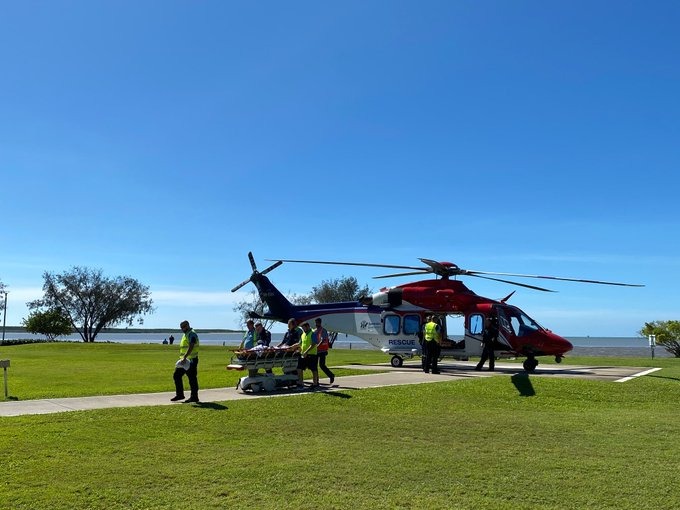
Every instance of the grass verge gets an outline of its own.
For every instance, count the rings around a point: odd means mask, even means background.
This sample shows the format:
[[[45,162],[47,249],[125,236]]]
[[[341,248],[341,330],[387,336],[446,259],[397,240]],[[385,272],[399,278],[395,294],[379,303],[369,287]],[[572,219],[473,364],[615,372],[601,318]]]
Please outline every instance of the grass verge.
[[[679,362],[673,359],[656,360],[664,370],[624,383],[530,376],[535,395],[523,396],[506,376],[336,393],[317,393],[278,398],[244,400],[199,406],[174,406],[102,410],[0,419],[0,446],[4,467],[0,495],[4,509],[105,509],[235,508],[328,509],[668,509],[680,507],[676,478],[680,467]],[[357,363],[374,353],[351,351]],[[645,366],[646,360],[626,358],[624,364]],[[597,365],[612,364],[599,357]],[[167,382],[167,362],[162,365]]]

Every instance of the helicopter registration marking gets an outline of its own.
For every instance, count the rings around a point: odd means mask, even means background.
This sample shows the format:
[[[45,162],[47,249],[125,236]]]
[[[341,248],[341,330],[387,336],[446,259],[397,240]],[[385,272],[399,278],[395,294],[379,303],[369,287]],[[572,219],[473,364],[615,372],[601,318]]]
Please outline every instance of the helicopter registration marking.
[[[647,370],[634,374],[630,376],[619,379],[613,382],[625,382],[641,376],[647,375],[656,371],[661,370],[661,368],[653,368],[648,370]]]

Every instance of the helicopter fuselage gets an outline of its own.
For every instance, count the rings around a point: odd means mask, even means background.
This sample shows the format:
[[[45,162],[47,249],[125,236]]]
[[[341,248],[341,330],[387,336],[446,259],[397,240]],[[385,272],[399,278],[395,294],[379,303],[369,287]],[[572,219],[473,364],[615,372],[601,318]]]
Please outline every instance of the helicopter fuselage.
[[[325,327],[331,331],[356,336],[392,356],[392,364],[399,367],[404,359],[422,354],[421,332],[427,316],[434,315],[442,319],[442,355],[462,359],[480,355],[484,317],[493,316],[498,319],[499,331],[496,353],[497,357],[525,356],[532,361],[537,356],[552,355],[559,361],[572,347],[570,342],[542,327],[516,306],[477,295],[459,281],[446,279],[419,281],[395,287],[383,288],[379,292],[356,301],[294,306],[289,303],[265,276],[256,273],[254,282],[268,309],[261,317],[285,322],[292,317],[299,323],[306,322],[313,323],[314,319],[321,318]],[[456,337],[447,333],[446,326],[448,317],[464,318],[464,335]]]

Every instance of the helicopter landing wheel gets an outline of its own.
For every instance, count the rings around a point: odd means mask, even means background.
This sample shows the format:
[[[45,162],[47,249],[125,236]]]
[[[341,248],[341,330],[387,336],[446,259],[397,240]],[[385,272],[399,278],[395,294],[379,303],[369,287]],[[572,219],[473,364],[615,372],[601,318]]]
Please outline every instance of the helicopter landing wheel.
[[[538,364],[538,360],[532,357],[526,359],[523,363],[523,367],[526,372],[530,373],[534,371]]]
[[[397,368],[402,367],[403,363],[403,358],[399,357],[401,356],[394,355],[391,359],[390,363],[392,367]]]
[[[562,362],[563,358],[562,356],[555,356],[555,362],[559,364],[560,363]]]

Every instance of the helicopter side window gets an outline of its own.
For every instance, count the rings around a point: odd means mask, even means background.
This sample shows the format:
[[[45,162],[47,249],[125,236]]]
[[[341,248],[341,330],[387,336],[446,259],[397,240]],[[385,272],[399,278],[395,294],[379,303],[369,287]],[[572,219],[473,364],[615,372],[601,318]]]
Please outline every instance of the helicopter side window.
[[[420,331],[421,327],[420,322],[420,317],[414,314],[412,315],[408,315],[404,316],[403,321],[403,333],[407,335],[412,335],[416,334]]]
[[[483,329],[484,320],[482,314],[472,314],[469,319],[469,328],[470,334],[474,335],[478,335],[482,333]]]
[[[400,319],[398,315],[388,315],[384,317],[383,328],[384,334],[389,335],[396,335],[399,333],[400,325]]]

